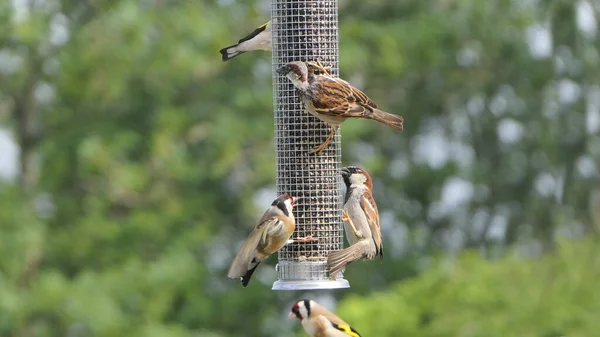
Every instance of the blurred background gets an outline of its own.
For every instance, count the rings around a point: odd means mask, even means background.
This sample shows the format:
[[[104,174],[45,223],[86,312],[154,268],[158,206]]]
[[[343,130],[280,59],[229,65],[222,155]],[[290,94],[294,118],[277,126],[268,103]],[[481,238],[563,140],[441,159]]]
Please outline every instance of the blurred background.
[[[337,312],[364,336],[559,337],[594,336],[600,329],[600,248],[598,236],[600,221],[600,61],[598,29],[600,5],[597,1],[539,0],[340,0],[340,73],[386,109],[406,118],[402,134],[373,122],[347,121],[342,128],[343,164],[365,166],[375,178],[374,196],[379,205],[386,261],[355,262],[345,271],[352,289],[309,292],[273,292],[275,256],[259,268],[247,289],[225,274],[240,244],[276,195],[270,52],[250,52],[223,64],[218,52],[269,19],[271,1],[199,0],[0,0],[0,336],[208,336],[303,336],[299,321],[285,319],[294,301],[307,296]]]

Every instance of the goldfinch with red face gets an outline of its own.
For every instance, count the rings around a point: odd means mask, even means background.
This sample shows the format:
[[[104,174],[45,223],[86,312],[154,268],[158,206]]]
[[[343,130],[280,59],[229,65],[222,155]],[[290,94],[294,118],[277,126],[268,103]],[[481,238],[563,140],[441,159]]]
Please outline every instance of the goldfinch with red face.
[[[232,263],[228,273],[228,278],[241,278],[242,284],[246,288],[252,275],[260,263],[262,261],[285,245],[294,242],[307,242],[316,240],[311,237],[289,240],[295,228],[295,219],[293,213],[293,204],[301,198],[294,198],[286,193],[274,200],[241,248],[240,251]]]
[[[343,214],[345,223],[344,227],[346,236],[350,246],[342,250],[329,253],[327,262],[330,278],[335,279],[339,271],[352,261],[363,259],[371,260],[376,258],[378,255],[383,259],[382,235],[380,229],[378,209],[372,195],[372,191],[373,187],[372,178],[366,170],[354,166],[342,168],[341,172],[346,188],[345,202]]]
[[[257,50],[264,50],[268,51],[272,50],[271,40],[272,30],[271,21],[270,21],[260,26],[247,36],[238,41],[238,43],[224,48],[220,50],[224,62],[229,60],[245,52]]]
[[[306,333],[311,337],[361,337],[360,334],[340,318],[312,300],[304,299],[294,304],[288,316],[289,319],[298,318],[300,321]]]

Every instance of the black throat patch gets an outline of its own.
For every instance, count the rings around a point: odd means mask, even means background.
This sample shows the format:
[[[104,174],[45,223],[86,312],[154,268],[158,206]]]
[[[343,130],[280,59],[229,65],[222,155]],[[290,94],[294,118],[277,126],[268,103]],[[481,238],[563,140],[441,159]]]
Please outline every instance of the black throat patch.
[[[304,299],[304,304],[307,310],[307,314],[309,318],[311,315],[311,309],[310,300],[306,299]]]

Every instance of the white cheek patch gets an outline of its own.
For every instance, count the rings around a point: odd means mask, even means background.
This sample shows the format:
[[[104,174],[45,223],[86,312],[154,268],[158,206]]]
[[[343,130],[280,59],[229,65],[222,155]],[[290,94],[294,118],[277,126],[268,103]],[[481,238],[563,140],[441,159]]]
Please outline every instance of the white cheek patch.
[[[364,175],[360,174],[352,174],[349,179],[351,183],[351,184],[360,185],[364,185],[366,181],[366,177]]]
[[[293,210],[292,201],[289,199],[288,198],[285,202],[285,205],[288,212],[291,217]]]
[[[309,85],[308,82],[304,82],[300,80],[298,76],[295,74],[293,75],[293,79],[291,76],[290,79],[293,85],[297,88],[302,89],[300,90],[305,90],[307,89]]]
[[[309,318],[309,316],[308,311],[304,305],[301,305],[299,310],[302,317],[305,318]]]
[[[294,84],[298,83],[298,77],[295,73],[291,73],[286,77],[289,77],[287,78],[291,80],[290,81]]]

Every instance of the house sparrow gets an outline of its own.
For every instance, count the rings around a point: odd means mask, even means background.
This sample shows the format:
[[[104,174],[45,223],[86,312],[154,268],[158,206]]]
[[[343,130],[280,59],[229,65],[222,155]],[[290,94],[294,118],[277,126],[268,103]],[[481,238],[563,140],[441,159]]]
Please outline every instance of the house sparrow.
[[[288,194],[284,194],[275,199],[272,203],[241,248],[240,251],[232,263],[228,272],[228,278],[241,278],[242,284],[246,288],[252,275],[259,264],[270,255],[277,251],[286,244],[297,242],[306,242],[317,241],[310,236],[305,238],[298,238],[294,240],[289,240],[295,228],[295,219],[292,211],[294,203],[301,198],[294,198]]]
[[[271,40],[272,32],[272,28],[271,21],[270,21],[260,26],[247,36],[239,40],[237,44],[224,48],[219,51],[222,55],[222,60],[225,62],[245,52],[256,50],[272,50]]]
[[[333,127],[325,142],[311,150],[311,153],[320,152],[327,147],[342,122],[348,118],[356,118],[371,119],[387,125],[399,131],[403,131],[403,118],[378,109],[376,104],[361,91],[342,79],[330,77],[326,71],[316,74],[314,64],[297,61],[286,64],[278,69],[276,73],[288,77],[296,88],[307,111]]]
[[[355,337],[360,337],[360,334],[340,318],[312,300],[304,299],[294,304],[288,316],[289,319],[298,318],[307,334],[312,337],[346,337],[350,336]]]
[[[372,196],[372,178],[365,170],[352,166],[341,169],[343,179],[347,189],[345,196],[345,201],[343,215],[345,233],[350,246],[342,250],[329,253],[327,261],[330,277],[335,279],[339,271],[352,261],[363,259],[373,260],[378,255],[383,259],[382,237],[380,228],[378,211],[377,206]]]

